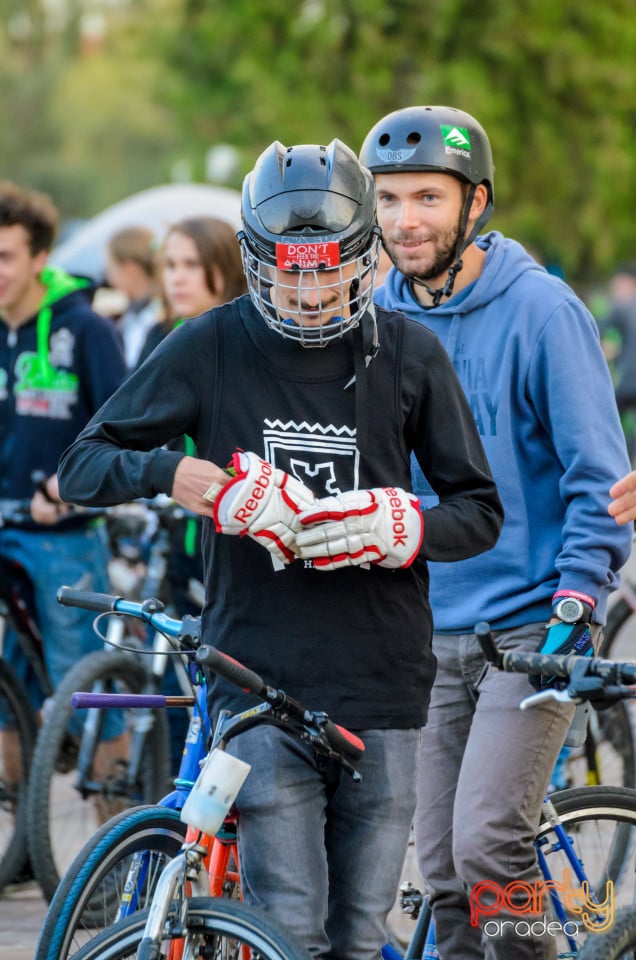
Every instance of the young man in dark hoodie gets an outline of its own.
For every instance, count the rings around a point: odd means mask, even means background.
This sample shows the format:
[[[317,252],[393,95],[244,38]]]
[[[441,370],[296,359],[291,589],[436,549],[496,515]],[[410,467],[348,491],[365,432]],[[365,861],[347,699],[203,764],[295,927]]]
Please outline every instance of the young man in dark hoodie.
[[[0,556],[24,565],[33,583],[37,613],[44,640],[44,654],[52,685],[56,687],[66,672],[82,655],[102,646],[92,627],[93,614],[59,606],[55,600],[58,586],[82,580],[90,590],[107,590],[107,543],[100,520],[73,511],[59,500],[56,474],[58,457],[125,377],[125,365],[115,328],[91,309],[89,283],[46,264],[56,233],[58,214],[48,197],[7,182],[0,184],[0,501],[31,499],[31,522],[17,526],[6,520],[0,531]],[[13,637],[5,637],[3,656],[22,674],[26,666]],[[8,755],[9,731],[3,730],[0,741]],[[38,688],[31,683],[35,706],[41,706]],[[45,480],[35,489],[33,473],[43,474]]]

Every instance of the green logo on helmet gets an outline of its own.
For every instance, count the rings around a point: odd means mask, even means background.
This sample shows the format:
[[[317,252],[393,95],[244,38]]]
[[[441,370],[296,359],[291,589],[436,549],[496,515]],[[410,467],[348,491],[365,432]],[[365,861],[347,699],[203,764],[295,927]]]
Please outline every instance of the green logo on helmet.
[[[471,145],[469,131],[465,128],[458,127],[453,125],[440,125],[444,143],[448,146],[458,149],[465,150],[471,150]]]

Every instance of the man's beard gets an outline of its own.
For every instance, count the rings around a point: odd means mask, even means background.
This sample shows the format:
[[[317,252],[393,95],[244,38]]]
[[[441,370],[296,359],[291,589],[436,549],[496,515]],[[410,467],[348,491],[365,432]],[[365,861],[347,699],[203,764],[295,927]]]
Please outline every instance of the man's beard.
[[[447,273],[456,260],[456,251],[460,227],[461,216],[455,227],[436,237],[436,248],[433,261],[426,270],[420,271],[411,266],[407,257],[402,258],[393,255],[383,239],[383,246],[394,264],[401,273],[408,278],[426,282],[442,276]],[[398,234],[396,239],[401,242],[411,239],[408,235]]]

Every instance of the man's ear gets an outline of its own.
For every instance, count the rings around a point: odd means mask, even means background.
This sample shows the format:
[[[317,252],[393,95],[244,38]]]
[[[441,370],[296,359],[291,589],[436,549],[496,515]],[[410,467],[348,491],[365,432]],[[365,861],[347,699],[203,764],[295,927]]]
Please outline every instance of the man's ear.
[[[485,208],[488,202],[488,190],[485,184],[481,183],[476,186],[469,215],[469,221],[474,222],[481,214]]]
[[[39,278],[41,272],[46,265],[51,252],[47,250],[41,251],[32,258],[32,262],[35,275]]]

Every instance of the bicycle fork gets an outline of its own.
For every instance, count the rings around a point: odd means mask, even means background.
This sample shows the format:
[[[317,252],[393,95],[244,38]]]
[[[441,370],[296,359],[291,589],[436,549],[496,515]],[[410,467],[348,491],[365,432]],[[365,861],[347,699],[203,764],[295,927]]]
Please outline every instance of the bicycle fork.
[[[161,944],[172,905],[175,900],[179,915],[173,921],[176,927],[185,929],[188,907],[186,893],[186,883],[190,884],[193,896],[204,896],[209,894],[209,881],[206,873],[200,869],[208,848],[197,843],[186,845],[180,855],[166,865],[160,876],[152,900],[142,938],[137,951],[137,960],[159,960],[161,952]],[[190,945],[186,942],[182,955],[182,960],[190,960]]]

